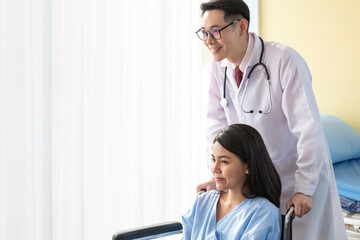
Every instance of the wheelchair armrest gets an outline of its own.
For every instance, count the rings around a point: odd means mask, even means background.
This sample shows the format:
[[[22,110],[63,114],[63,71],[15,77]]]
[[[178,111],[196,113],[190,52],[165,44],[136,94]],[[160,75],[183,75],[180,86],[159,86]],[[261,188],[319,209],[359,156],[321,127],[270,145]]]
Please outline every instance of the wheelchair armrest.
[[[140,227],[126,230],[115,233],[112,238],[114,240],[123,240],[140,239],[138,238],[145,239],[152,239],[180,233],[182,233],[182,224],[179,222],[166,222],[158,224],[157,224]]]

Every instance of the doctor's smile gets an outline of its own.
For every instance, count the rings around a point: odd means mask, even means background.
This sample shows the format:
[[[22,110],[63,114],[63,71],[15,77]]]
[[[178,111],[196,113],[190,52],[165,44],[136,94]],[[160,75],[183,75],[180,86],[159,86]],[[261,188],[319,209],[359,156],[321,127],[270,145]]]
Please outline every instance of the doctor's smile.
[[[220,48],[209,48],[209,49],[213,55],[214,54],[215,54],[219,52],[222,48],[223,47],[218,47]]]

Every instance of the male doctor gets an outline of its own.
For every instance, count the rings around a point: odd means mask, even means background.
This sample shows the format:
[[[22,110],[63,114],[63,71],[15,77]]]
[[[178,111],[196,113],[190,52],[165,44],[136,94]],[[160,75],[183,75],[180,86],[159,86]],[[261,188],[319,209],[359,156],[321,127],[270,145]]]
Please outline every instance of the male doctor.
[[[319,112],[311,84],[311,74],[305,61],[296,51],[284,45],[274,42],[263,42],[256,34],[248,32],[249,20],[249,10],[246,4],[241,0],[212,0],[201,5],[202,15],[202,26],[197,32],[198,37],[202,40],[213,56],[209,93],[208,116],[210,124],[208,132],[208,148],[209,152],[214,138],[217,133],[228,125],[236,123],[243,123],[254,127],[261,133],[273,162],[280,176],[283,187],[280,202],[282,215],[293,204],[296,218],[293,223],[293,236],[295,240],[306,239],[334,239],[338,240],[347,239],[329,151],[321,123]],[[209,190],[215,188],[215,183],[213,179],[197,186],[197,190],[205,189]]]

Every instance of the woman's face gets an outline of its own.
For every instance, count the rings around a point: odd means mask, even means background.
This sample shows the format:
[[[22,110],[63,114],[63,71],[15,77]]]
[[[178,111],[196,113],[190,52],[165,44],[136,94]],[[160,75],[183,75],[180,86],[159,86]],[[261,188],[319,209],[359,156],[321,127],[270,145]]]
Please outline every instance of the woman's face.
[[[213,145],[212,164],[211,169],[215,179],[217,189],[221,191],[230,190],[241,190],[246,178],[247,164],[242,163],[242,161],[234,154],[228,151],[217,142]]]

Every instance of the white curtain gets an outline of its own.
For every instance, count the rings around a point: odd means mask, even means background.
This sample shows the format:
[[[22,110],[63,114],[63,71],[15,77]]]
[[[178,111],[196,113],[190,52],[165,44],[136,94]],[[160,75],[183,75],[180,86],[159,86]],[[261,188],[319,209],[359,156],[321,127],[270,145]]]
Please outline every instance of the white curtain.
[[[180,220],[180,216],[190,207],[195,195],[195,185],[206,177],[204,153],[204,129],[207,80],[202,71],[201,44],[193,32],[200,26],[199,1],[156,1],[52,0],[1,0],[0,5],[0,77],[0,239],[110,239],[113,233],[122,229],[169,220]]]
[[[170,220],[180,220],[181,215],[192,205],[195,195],[195,185],[208,178],[205,160],[206,100],[208,81],[208,56],[203,54],[202,44],[194,33],[201,25],[199,8],[200,0],[144,0],[136,1],[114,0],[0,0],[0,239],[58,240],[109,239],[114,232],[128,228]]]

